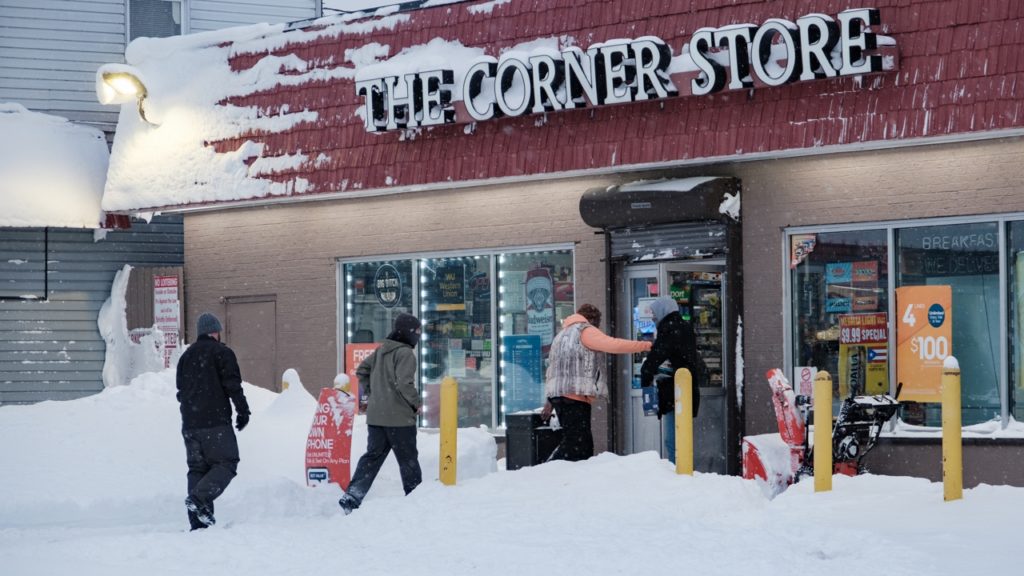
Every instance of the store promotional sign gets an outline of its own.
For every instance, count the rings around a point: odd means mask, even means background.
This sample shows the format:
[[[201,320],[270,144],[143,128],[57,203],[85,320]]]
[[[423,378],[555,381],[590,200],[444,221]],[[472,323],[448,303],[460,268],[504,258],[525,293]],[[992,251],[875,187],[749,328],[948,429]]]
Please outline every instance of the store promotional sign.
[[[855,395],[867,394],[872,395],[887,393],[889,388],[888,367],[888,329],[886,312],[871,314],[845,314],[839,316],[840,335],[839,342],[839,390],[840,398],[846,398],[852,390]]]
[[[540,336],[544,349],[548,348],[553,340],[555,329],[555,320],[553,299],[553,281],[550,271],[546,268],[536,268],[527,272],[525,289],[527,301],[527,333]]]
[[[305,463],[307,486],[315,486],[331,482],[339,485],[344,491],[350,483],[351,442],[352,426],[356,408],[356,398],[340,390],[329,388],[323,388],[318,399],[317,409],[307,439]]]
[[[544,404],[544,381],[542,371],[543,362],[540,336],[534,335],[512,335],[503,337],[502,359],[505,367],[503,372],[505,396],[503,400],[506,413],[511,413],[539,408]]]
[[[465,310],[466,306],[465,281],[465,267],[459,262],[458,264],[439,267],[436,272],[435,310],[448,311]]]
[[[378,343],[350,343],[345,345],[345,373],[349,376],[351,393],[358,403],[360,391],[359,388],[359,382],[356,372],[358,366],[376,350],[381,345]]]
[[[356,80],[356,92],[365,104],[364,125],[369,133],[491,119],[691,95],[710,95],[721,91],[780,86],[799,81],[871,74],[896,69],[895,42],[870,30],[881,27],[878,9],[861,8],[842,11],[834,18],[824,14],[807,14],[794,21],[772,18],[759,25],[743,24],[698,29],[676,57],[668,43],[654,36],[609,41],[582,48],[570,45],[559,52],[524,54],[515,50],[500,58],[482,56],[458,72],[463,85],[455,86],[456,70],[440,69]]]
[[[946,285],[901,287],[896,289],[896,309],[899,314],[897,324],[897,381],[903,384],[900,400],[922,402],[941,402],[941,378],[944,359],[952,353],[952,288]]]
[[[153,275],[154,295],[154,326],[164,334],[164,347],[163,352],[165,368],[169,368],[171,358],[178,347],[180,320],[180,308],[179,285],[177,276],[167,276]]]
[[[379,303],[386,308],[390,308],[396,305],[401,301],[402,291],[402,286],[401,277],[397,269],[392,264],[384,264],[377,269],[374,278],[374,292]]]

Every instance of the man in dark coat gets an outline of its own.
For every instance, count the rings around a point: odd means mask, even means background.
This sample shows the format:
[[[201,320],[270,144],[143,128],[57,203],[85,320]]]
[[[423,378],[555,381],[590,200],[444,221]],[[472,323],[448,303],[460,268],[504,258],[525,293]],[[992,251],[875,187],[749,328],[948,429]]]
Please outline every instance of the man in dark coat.
[[[678,310],[678,305],[672,297],[662,296],[651,303],[650,308],[656,324],[656,338],[641,368],[641,386],[649,386],[653,383],[657,384],[659,403],[658,415],[662,422],[665,447],[670,461],[675,462],[674,372],[682,367],[690,370],[693,380],[692,392],[693,416],[697,416],[700,402],[699,387],[704,380],[706,368],[697,348],[695,332],[692,323],[684,320]],[[659,369],[666,360],[669,364],[669,375],[659,376]]]
[[[221,494],[235,475],[239,458],[237,440],[231,426],[231,403],[234,403],[236,428],[241,431],[249,421],[250,411],[242,389],[240,371],[234,352],[226,345],[220,342],[221,323],[212,313],[204,313],[197,320],[197,339],[180,357],[177,367],[176,379],[188,468],[187,478],[188,494],[185,502],[192,531],[207,528],[215,523],[213,501]]]
[[[359,507],[389,453],[394,450],[402,480],[404,490],[407,495],[421,483],[422,475],[418,460],[417,437],[417,418],[422,406],[422,399],[415,381],[417,361],[414,350],[421,336],[421,323],[415,316],[401,312],[395,320],[392,331],[378,349],[361,363],[356,371],[359,381],[360,394],[368,398],[366,414],[368,429],[367,449],[359,461],[349,486],[338,503],[346,515]]]

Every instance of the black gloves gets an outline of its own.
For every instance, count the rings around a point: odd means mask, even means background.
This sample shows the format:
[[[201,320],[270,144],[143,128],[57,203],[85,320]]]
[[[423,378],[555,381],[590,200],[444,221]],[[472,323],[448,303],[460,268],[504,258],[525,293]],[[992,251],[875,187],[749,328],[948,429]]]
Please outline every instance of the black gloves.
[[[236,416],[236,430],[241,431],[246,427],[248,423],[251,415],[247,412],[239,412]]]

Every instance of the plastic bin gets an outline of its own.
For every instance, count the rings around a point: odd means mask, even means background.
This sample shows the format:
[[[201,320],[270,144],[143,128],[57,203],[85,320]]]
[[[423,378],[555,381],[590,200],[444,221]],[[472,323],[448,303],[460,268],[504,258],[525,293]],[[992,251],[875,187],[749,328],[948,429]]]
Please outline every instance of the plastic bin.
[[[527,466],[531,466],[544,462],[551,454],[561,441],[562,431],[553,429],[543,423],[539,412],[518,412],[506,416],[506,470],[514,470]]]

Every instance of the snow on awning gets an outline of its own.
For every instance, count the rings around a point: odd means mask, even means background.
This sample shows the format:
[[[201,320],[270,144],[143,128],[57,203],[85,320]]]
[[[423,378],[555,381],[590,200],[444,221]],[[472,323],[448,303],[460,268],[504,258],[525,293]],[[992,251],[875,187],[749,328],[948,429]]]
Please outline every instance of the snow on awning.
[[[109,154],[104,134],[97,129],[75,124],[64,118],[30,111],[17,103],[0,103],[0,205],[0,227],[53,227],[98,228],[101,217],[100,203],[109,159]]]
[[[724,176],[707,176],[674,179],[646,180],[588,190],[580,199],[580,215],[588,225],[598,228],[620,228],[702,220],[718,220],[725,214],[738,221],[739,215],[739,196],[740,180]]]

